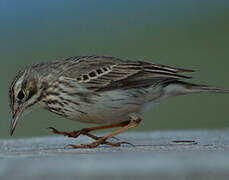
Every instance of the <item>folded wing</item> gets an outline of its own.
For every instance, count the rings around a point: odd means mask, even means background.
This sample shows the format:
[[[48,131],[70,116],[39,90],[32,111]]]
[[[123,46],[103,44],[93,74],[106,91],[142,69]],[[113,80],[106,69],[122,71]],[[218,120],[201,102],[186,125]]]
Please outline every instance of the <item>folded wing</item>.
[[[186,73],[195,72],[192,70],[184,69],[167,66],[163,65],[148,63],[149,62],[126,60],[122,60],[117,58],[101,56],[94,56],[92,57],[88,57],[79,63],[77,63],[77,66],[73,66],[62,76],[69,78],[74,79],[76,82],[89,89],[92,89],[96,91],[102,91],[114,89],[124,89],[142,87],[153,85],[159,83],[171,81],[181,79],[186,79],[190,78],[179,73]]]

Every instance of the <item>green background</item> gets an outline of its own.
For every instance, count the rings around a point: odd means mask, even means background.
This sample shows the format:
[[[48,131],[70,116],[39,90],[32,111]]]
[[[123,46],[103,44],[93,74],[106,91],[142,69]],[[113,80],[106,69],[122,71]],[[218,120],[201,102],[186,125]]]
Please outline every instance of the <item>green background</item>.
[[[80,55],[108,55],[131,59],[141,60],[197,70],[192,81],[197,83],[229,87],[229,1],[225,0],[130,0],[43,0],[36,1],[27,0],[0,0],[0,85],[1,89],[0,97],[1,101],[0,106],[0,138],[7,138],[9,129],[8,87],[11,80],[18,70],[31,63],[42,61],[49,61],[67,56]],[[163,102],[153,110],[147,113],[141,126],[134,130],[139,131],[144,130],[148,131],[170,129],[190,129],[229,128],[228,112],[229,104],[229,95],[213,94],[200,94],[171,98]],[[63,130],[73,130],[88,126],[79,123],[70,121],[44,110],[35,110],[20,119],[14,137],[29,136],[38,136],[51,134],[45,127],[53,126]]]

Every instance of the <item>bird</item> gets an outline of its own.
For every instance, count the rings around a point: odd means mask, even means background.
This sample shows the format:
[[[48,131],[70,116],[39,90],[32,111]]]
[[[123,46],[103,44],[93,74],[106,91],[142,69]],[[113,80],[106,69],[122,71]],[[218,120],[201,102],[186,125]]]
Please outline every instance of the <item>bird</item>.
[[[10,130],[10,135],[12,136],[18,123],[19,117],[27,110],[36,105],[38,105],[47,110],[74,121],[84,123],[89,123],[98,124],[96,126],[70,132],[60,131],[53,127],[49,127],[53,133],[75,138],[81,135],[87,136],[93,139],[93,142],[79,145],[71,144],[71,148],[95,148],[102,144],[113,146],[119,146],[129,142],[111,142],[109,139],[139,125],[143,118],[143,114],[156,104],[167,98],[175,96],[200,93],[229,93],[229,89],[215,87],[187,82],[191,77],[184,74],[196,72],[193,70],[179,68],[138,60],[121,59],[116,57],[106,56],[86,55],[88,56],[73,56],[51,61],[32,64],[19,71],[12,81],[9,88],[9,102],[11,111]],[[90,132],[100,130],[111,128],[118,128],[106,135],[99,137]]]

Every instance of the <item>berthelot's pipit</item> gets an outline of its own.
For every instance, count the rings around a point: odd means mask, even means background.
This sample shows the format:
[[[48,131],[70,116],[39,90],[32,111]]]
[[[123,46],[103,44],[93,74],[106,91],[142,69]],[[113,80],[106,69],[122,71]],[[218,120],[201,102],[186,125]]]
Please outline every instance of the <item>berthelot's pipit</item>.
[[[182,95],[205,92],[224,93],[229,93],[228,89],[212,87],[184,82],[183,79],[189,79],[190,77],[182,75],[182,73],[189,73],[194,71],[141,61],[125,60],[113,57],[101,56],[75,56],[52,62],[40,63],[34,64],[19,72],[13,80],[9,89],[9,99],[12,112],[12,117],[10,129],[10,134],[12,135],[17,125],[18,119],[23,112],[32,106],[38,104],[50,111],[72,120],[84,123],[91,123],[100,124],[100,126],[81,129],[83,130],[68,132],[63,132],[51,127],[52,131],[58,134],[62,134],[69,137],[77,137],[82,134],[93,138],[95,141],[89,144],[81,145],[70,145],[74,148],[94,148],[101,144],[107,144],[113,146],[120,146],[123,142],[116,143],[107,141],[109,139],[125,131],[130,128],[136,127],[142,120],[142,114],[153,105],[168,97]],[[89,132],[108,128],[119,128],[106,136],[98,137]]]

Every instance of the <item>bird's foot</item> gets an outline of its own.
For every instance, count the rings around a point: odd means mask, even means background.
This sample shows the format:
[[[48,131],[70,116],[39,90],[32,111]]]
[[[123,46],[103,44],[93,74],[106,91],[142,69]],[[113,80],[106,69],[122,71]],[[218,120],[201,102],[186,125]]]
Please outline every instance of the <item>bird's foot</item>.
[[[52,127],[48,127],[48,129],[51,129],[54,134],[58,134],[63,135],[69,137],[76,138],[81,135],[88,135],[88,133],[89,131],[85,128],[78,131],[74,131],[70,132],[60,131],[55,128]]]
[[[77,149],[84,149],[91,148],[95,148],[102,144],[110,145],[111,146],[115,147],[119,147],[123,144],[126,144],[134,146],[134,145],[128,142],[121,142],[115,143],[106,141],[106,139],[102,137],[99,138],[95,141],[91,143],[87,144],[83,144],[79,145],[70,144],[67,146]]]
[[[81,135],[84,135],[96,140],[100,137],[90,134],[89,135],[90,130],[86,128],[80,129],[82,130],[74,131],[70,132],[60,131],[53,127],[48,127],[47,129],[53,130],[51,131],[55,134],[57,134],[62,135],[73,138],[76,138]],[[116,137],[112,137],[113,139],[118,140],[120,139]]]

